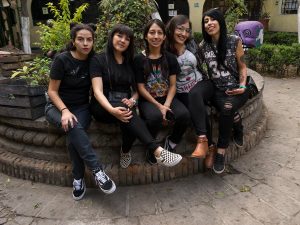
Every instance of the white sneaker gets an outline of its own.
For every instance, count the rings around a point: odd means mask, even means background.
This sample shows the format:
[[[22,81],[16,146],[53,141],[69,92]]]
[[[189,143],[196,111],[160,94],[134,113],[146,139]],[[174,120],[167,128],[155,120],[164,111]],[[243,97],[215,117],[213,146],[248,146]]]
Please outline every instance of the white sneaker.
[[[175,166],[176,165],[182,160],[182,156],[178,154],[170,152],[164,149],[163,149],[159,157],[155,157],[159,165],[160,164],[169,167]]]

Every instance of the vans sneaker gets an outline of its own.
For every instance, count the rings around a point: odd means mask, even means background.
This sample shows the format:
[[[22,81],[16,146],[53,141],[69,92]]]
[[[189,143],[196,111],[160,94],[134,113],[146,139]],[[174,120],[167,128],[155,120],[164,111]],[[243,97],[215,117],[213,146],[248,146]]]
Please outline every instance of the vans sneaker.
[[[170,167],[177,165],[181,160],[182,158],[182,156],[178,154],[170,152],[164,149],[163,149],[159,157],[155,157],[158,163],[165,166]]]
[[[130,164],[132,159],[130,150],[128,153],[123,153],[122,148],[121,147],[120,154],[120,166],[123,168],[127,168]]]
[[[86,190],[86,187],[84,179],[83,178],[78,180],[74,179],[73,182],[73,190],[72,195],[74,200],[78,200],[82,199],[85,194]]]
[[[213,171],[218,174],[220,174],[224,172],[225,168],[225,155],[218,153],[216,153],[214,162],[213,167]]]
[[[104,193],[109,194],[113,193],[116,189],[115,183],[107,176],[103,170],[98,170],[100,171],[96,172],[93,173],[95,180],[96,183],[99,187]]]

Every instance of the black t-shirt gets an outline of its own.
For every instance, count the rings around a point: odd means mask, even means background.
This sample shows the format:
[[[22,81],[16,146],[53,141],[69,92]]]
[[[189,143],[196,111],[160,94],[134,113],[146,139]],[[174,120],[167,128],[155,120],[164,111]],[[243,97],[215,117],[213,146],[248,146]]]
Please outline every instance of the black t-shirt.
[[[69,51],[68,52],[64,52],[56,56],[52,64],[50,74],[50,78],[54,80],[61,80],[58,92],[60,97],[64,103],[68,107],[77,106],[89,103],[89,94],[91,83],[89,73],[89,60],[79,60],[74,58]]]
[[[167,76],[162,76],[162,57],[155,59],[148,59],[145,55],[141,53],[136,56],[134,60],[134,65],[136,76],[136,83],[144,83],[146,90],[150,93],[152,97],[156,98],[165,96],[168,94],[169,86],[169,75],[177,75],[181,72],[180,67],[177,61],[176,56],[170,53],[166,52],[165,55],[167,60],[168,68],[168,72]],[[145,70],[145,66],[144,68],[145,63],[150,63],[150,74],[146,77]]]
[[[108,66],[107,59],[105,53],[100,53],[102,54],[96,54],[91,58],[90,69],[91,78],[98,77],[102,77],[104,95],[107,96],[109,91],[112,88],[113,91],[126,92],[130,94],[131,92],[131,88],[135,90],[135,87],[133,87],[134,83],[134,73],[131,65],[127,63],[118,64],[114,62],[113,63],[113,67],[115,68],[108,70]],[[110,82],[111,80],[111,84],[110,86]]]

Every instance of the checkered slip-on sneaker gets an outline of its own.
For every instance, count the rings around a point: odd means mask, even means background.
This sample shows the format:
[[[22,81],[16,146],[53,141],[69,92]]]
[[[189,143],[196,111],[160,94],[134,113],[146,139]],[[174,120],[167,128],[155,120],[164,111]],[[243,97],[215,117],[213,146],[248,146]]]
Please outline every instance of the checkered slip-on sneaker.
[[[132,159],[131,155],[131,152],[125,153],[124,154],[121,148],[120,153],[120,166],[123,168],[127,168],[130,164]]]
[[[159,157],[155,157],[158,163],[165,166],[170,167],[177,165],[182,159],[182,156],[178,154],[170,152],[164,149],[163,149]]]

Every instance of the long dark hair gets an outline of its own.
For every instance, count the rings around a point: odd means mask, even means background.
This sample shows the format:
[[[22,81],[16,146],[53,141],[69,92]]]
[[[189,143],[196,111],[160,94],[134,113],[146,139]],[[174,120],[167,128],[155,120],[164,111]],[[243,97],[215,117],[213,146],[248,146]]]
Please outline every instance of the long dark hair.
[[[77,36],[77,33],[81,30],[87,30],[92,33],[93,43],[95,38],[95,33],[96,27],[95,25],[91,23],[89,24],[85,24],[71,23],[70,26],[70,35],[71,41],[67,44],[66,49],[68,51],[75,51],[76,49],[76,48],[73,44]],[[92,49],[90,53],[89,52],[88,57],[90,57],[94,54],[94,50]]]
[[[113,80],[117,81],[118,80],[120,76],[125,75],[120,73],[121,72],[116,69],[116,62],[114,53],[113,38],[116,33],[118,33],[122,35],[126,35],[130,40],[128,48],[122,53],[124,60],[123,62],[131,71],[132,67],[134,52],[134,35],[133,30],[129,27],[125,25],[121,24],[116,24],[111,30],[108,35],[108,37],[106,46],[106,50],[105,52],[107,61],[108,71],[110,74]],[[130,82],[134,82],[134,78],[132,77],[128,77]]]
[[[148,33],[152,25],[155,24],[159,26],[162,30],[164,35],[166,35],[166,31],[164,23],[161,20],[157,19],[156,19],[149,20],[144,29],[143,37],[145,42],[146,48],[145,50],[146,54],[146,59],[144,63],[144,68],[145,78],[146,78],[150,75],[151,71],[151,67],[150,63],[148,59],[149,53],[150,53],[149,44],[146,38],[147,38]],[[161,44],[160,52],[162,56],[161,67],[161,72],[163,77],[167,77],[169,72],[167,59],[166,54],[165,45],[165,41]]]
[[[202,19],[202,32],[204,41],[211,44],[212,42],[212,38],[205,30],[204,17],[207,16],[208,16],[218,21],[220,28],[220,36],[217,45],[217,49],[218,53],[217,56],[218,68],[220,65],[224,65],[225,60],[226,56],[227,46],[227,28],[224,16],[222,12],[219,9],[215,8],[213,9],[211,9],[204,13]]]
[[[178,15],[176,16],[175,16],[170,20],[166,26],[166,35],[167,39],[166,44],[167,50],[174,54],[178,56],[179,55],[178,51],[175,47],[175,45],[174,34],[177,27],[188,22],[191,30],[192,25],[188,17],[184,15]],[[186,43],[187,45],[191,38],[191,36],[186,40],[185,45]]]

